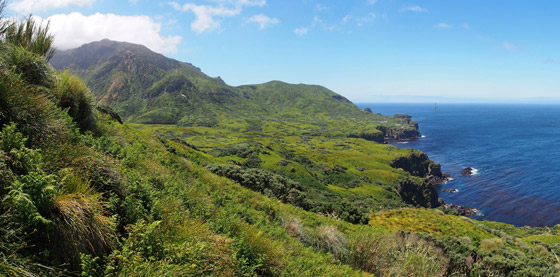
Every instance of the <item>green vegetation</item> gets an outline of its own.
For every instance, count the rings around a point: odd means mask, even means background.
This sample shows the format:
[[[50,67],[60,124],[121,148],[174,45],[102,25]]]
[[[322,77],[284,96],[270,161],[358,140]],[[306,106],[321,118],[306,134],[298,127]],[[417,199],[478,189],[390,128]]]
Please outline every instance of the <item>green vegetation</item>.
[[[200,122],[219,122],[194,126],[121,124],[119,115],[106,106],[96,106],[88,88],[73,74],[53,70],[44,58],[45,53],[35,53],[2,38],[0,67],[0,275],[15,276],[103,275],[120,276],[193,276],[208,275],[231,276],[355,276],[369,275],[394,276],[479,276],[502,275],[525,276],[559,276],[560,228],[519,228],[503,223],[476,221],[448,214],[436,209],[413,208],[431,204],[433,185],[426,183],[425,172],[432,174],[439,168],[419,153],[332,132],[354,129],[350,124],[364,119],[332,115],[316,103],[297,113],[298,106],[267,104],[269,109],[286,110],[286,114],[266,120],[250,117],[226,117],[220,113],[203,118]],[[271,83],[254,89],[266,95],[288,93],[287,89],[307,87]],[[211,86],[218,80],[192,80],[199,86]],[[159,60],[158,67],[170,66],[166,60]],[[405,163],[419,158],[421,166]],[[398,169],[390,165],[403,162]],[[318,94],[325,90],[313,87]],[[323,119],[331,123],[318,124]]]
[[[192,65],[169,59],[155,53],[140,45],[103,40],[85,45],[76,49],[58,52],[52,59],[52,63],[58,70],[67,69],[83,78],[88,86],[101,104],[110,106],[128,122],[151,124],[173,124],[179,126],[215,127],[236,132],[258,132],[265,128],[269,132],[273,131],[277,134],[301,133],[334,137],[360,137],[375,141],[382,142],[385,135],[396,135],[408,132],[412,135],[417,135],[415,122],[399,118],[391,118],[361,110],[345,98],[323,87],[299,84],[295,85],[274,81],[263,84],[234,87],[226,85],[220,78],[211,78]]]

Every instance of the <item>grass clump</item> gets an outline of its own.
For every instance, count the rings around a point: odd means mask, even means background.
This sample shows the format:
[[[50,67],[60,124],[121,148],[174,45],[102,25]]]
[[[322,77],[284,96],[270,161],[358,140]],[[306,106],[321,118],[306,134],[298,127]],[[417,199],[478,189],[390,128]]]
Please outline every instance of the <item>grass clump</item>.
[[[86,86],[81,79],[65,71],[61,74],[57,83],[54,92],[57,99],[57,105],[61,108],[67,111],[68,115],[76,122],[81,131],[95,131],[97,127],[96,126],[94,111],[94,99]]]

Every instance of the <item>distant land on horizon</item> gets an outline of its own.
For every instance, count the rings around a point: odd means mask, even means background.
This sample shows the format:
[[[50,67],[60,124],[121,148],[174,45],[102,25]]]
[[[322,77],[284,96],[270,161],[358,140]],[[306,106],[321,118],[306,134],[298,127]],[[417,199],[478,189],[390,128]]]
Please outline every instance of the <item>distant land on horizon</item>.
[[[560,97],[543,97],[521,98],[466,98],[452,97],[430,96],[400,95],[376,95],[367,100],[359,99],[358,100],[350,98],[353,103],[430,103],[471,104],[560,104]]]

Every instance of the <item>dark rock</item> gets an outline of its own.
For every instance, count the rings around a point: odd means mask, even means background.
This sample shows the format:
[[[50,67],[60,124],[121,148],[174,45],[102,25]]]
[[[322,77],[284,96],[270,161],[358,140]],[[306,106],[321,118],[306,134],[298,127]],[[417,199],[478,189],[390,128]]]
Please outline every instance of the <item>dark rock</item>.
[[[428,175],[427,177],[430,182],[435,185],[439,185],[447,183],[451,178],[451,176],[447,173],[441,173],[441,175]]]
[[[347,137],[354,138],[361,138],[369,141],[373,141],[379,143],[384,143],[385,141],[385,136],[383,132],[366,132],[362,133],[352,133]],[[379,128],[380,127],[376,128],[379,129]]]
[[[454,193],[458,192],[458,190],[456,189],[443,189],[443,192]]]
[[[483,215],[477,208],[452,204],[445,204],[443,205],[444,209],[447,209],[456,211],[459,215],[471,217],[472,216],[483,216]]]
[[[461,171],[460,173],[467,176],[470,176],[474,174],[474,169],[472,167],[468,167],[462,170]]]
[[[413,151],[407,156],[399,157],[391,162],[391,166],[394,168],[400,168],[414,176],[426,178],[430,176],[439,177],[445,177],[441,171],[441,165],[433,162],[426,154],[419,151]]]
[[[414,123],[414,129],[407,128],[403,126],[400,129],[388,128],[385,126],[377,126],[376,129],[382,131],[384,136],[385,140],[390,141],[405,141],[415,139],[421,137],[421,135],[418,131],[417,123]],[[405,123],[408,124],[410,123]]]
[[[418,184],[412,179],[407,178],[399,181],[399,194],[405,203],[428,208],[434,208],[439,206],[438,195],[436,190],[433,184],[429,180],[425,179],[422,183]]]

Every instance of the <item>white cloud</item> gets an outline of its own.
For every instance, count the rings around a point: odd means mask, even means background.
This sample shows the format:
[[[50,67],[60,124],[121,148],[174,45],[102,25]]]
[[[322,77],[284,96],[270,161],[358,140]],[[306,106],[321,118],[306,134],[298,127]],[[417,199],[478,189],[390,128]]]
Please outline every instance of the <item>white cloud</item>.
[[[236,0],[238,1],[232,0],[230,0],[226,2],[229,3],[231,3],[235,5],[242,6],[256,6],[261,7],[266,5],[266,0]],[[227,1],[219,1],[222,2],[222,3]]]
[[[446,23],[439,23],[435,25],[434,24],[434,28],[441,29],[452,29],[453,27],[453,25]]]
[[[309,30],[307,27],[303,27],[301,28],[296,28],[294,31],[295,34],[299,36],[303,36],[307,34]]]
[[[503,45],[504,49],[508,50],[509,51],[517,51],[520,49],[517,46],[508,42],[504,42]]]
[[[8,4],[7,8],[16,12],[20,14],[28,14],[36,12],[44,11],[61,8],[66,8],[72,5],[83,7],[82,6],[90,5],[97,0],[20,0]]]
[[[107,38],[113,40],[130,42],[144,45],[154,51],[161,53],[174,53],[178,51],[177,47],[182,39],[180,36],[170,36],[164,37],[160,35],[161,23],[154,22],[149,16],[124,16],[112,14],[104,14],[98,13],[88,16],[83,15],[77,12],[68,14],[61,14],[50,16],[46,20],[50,21],[50,31],[55,37],[54,46],[59,49],[68,49],[78,47],[83,44]]]
[[[346,15],[343,19],[342,17],[342,22],[345,23],[349,21],[352,17],[349,13],[348,15]]]
[[[402,9],[402,11],[418,12],[419,13],[427,12],[428,10],[425,8],[418,6],[409,6]]]
[[[378,0],[368,0],[368,4],[371,5],[372,5],[378,2]]]
[[[259,29],[263,30],[264,29],[271,25],[274,25],[279,23],[280,21],[276,18],[271,18],[262,14],[257,14],[259,15],[255,15],[249,18],[248,21],[249,22],[257,23],[259,25]]]
[[[316,4],[315,7],[315,11],[321,12],[322,11],[330,9],[326,6],[322,4]]]
[[[375,17],[377,17],[375,13],[368,13],[370,14],[366,17],[363,17],[358,19],[357,26],[360,27],[366,24],[371,22],[377,18]]]
[[[221,21],[214,18],[219,17],[223,18],[238,15],[242,12],[243,7],[248,6],[254,6],[261,7],[266,5],[266,0],[215,0],[219,4],[215,6],[209,5],[200,5],[189,3],[182,5],[176,2],[170,2],[169,5],[179,11],[185,12],[189,11],[194,13],[196,18],[191,24],[191,30],[199,34],[206,32],[211,32],[217,29],[220,25]]]
[[[322,19],[317,16],[314,16],[310,26],[309,25],[305,27],[296,28],[294,31],[298,36],[302,36],[307,34],[317,28],[320,28],[325,31],[330,31],[341,30],[341,28],[338,24],[334,24],[330,25],[328,24]],[[350,19],[351,17],[348,15],[342,19],[342,23],[344,23]]]

